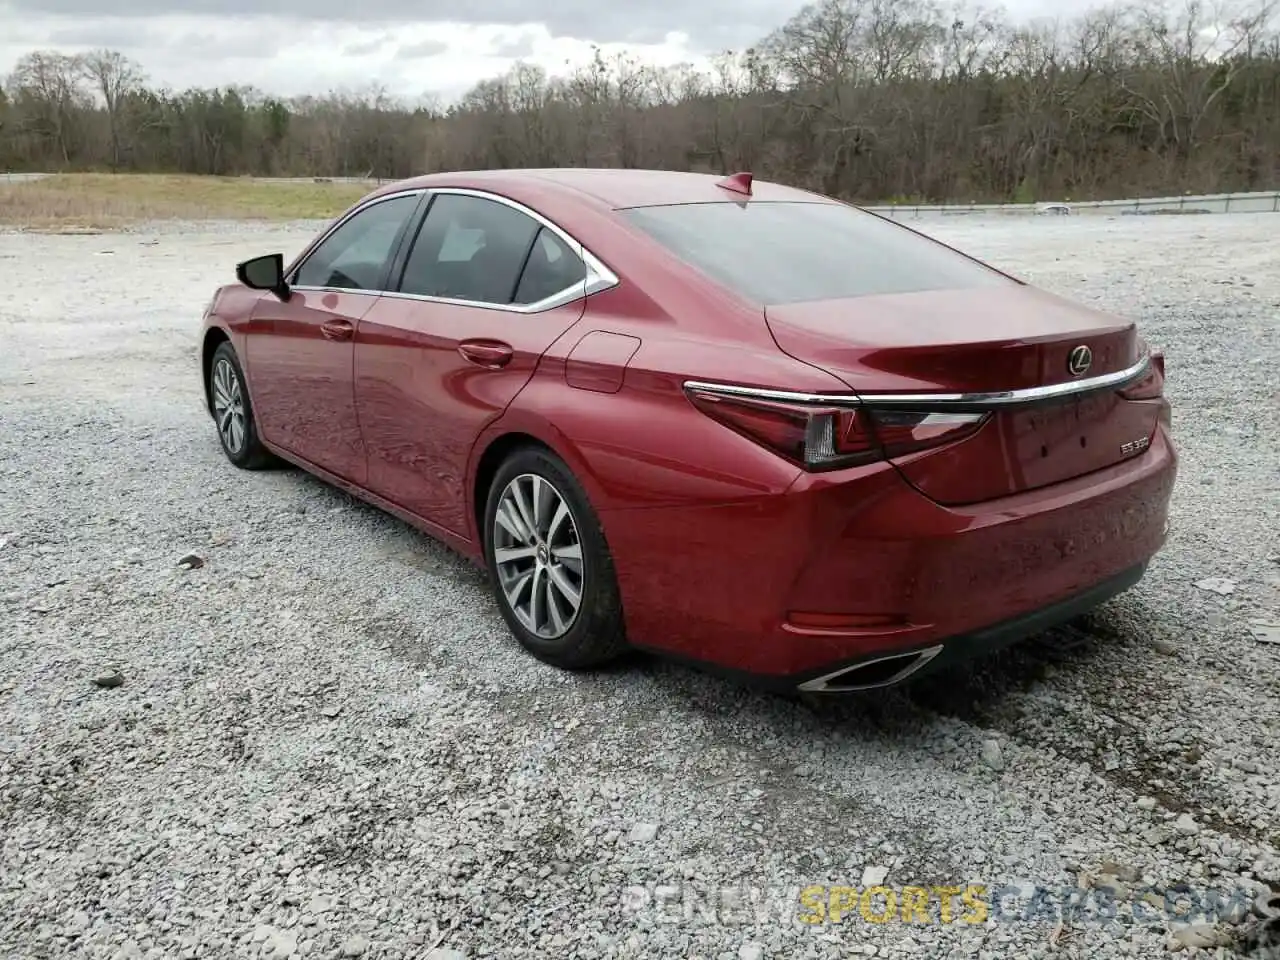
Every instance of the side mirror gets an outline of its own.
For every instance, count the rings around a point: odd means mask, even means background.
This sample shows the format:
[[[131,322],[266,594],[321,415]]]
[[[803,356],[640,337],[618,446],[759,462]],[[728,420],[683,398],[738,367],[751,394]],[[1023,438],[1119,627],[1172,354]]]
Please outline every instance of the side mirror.
[[[252,289],[270,291],[283,301],[290,299],[290,292],[284,278],[284,269],[283,254],[276,253],[253,258],[240,263],[236,268],[236,277],[244,285]]]

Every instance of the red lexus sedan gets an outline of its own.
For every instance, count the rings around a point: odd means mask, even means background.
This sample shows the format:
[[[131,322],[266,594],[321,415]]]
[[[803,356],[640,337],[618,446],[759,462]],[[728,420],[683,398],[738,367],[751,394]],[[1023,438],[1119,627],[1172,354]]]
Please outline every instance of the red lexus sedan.
[[[569,669],[599,664],[634,646],[799,691],[845,691],[892,684],[960,657],[992,650],[1086,611],[1136,583],[1163,542],[1176,467],[1161,354],[1151,352],[1130,321],[1048,294],[906,227],[839,201],[749,177],[632,170],[557,169],[437,174],[381,187],[351,208],[287,265],[278,253],[240,263],[237,282],[218,289],[204,316],[202,371],[206,400],[227,458],[248,470],[280,457],[400,517],[488,568],[496,601],[517,640],[538,659]]]

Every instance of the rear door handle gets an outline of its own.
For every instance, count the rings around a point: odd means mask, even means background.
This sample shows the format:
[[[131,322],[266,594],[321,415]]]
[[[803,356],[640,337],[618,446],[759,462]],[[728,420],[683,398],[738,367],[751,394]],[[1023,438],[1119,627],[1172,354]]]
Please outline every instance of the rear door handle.
[[[349,340],[353,335],[354,331],[354,325],[346,320],[340,319],[332,319],[321,324],[321,333],[327,339],[333,341]]]
[[[513,348],[508,344],[494,340],[467,340],[459,344],[458,351],[463,358],[474,364],[491,369],[503,367],[512,360],[514,353]]]

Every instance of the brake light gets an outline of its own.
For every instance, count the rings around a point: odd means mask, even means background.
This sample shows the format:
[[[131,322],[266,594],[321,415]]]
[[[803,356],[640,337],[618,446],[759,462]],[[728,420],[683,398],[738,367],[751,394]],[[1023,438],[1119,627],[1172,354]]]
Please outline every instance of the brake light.
[[[945,444],[972,432],[987,418],[985,413],[944,413],[906,412],[857,407],[837,407],[724,394],[704,389],[689,389],[688,394],[694,405],[712,418],[782,456],[813,471],[861,465]]]
[[[1160,351],[1152,351],[1149,356],[1151,361],[1146,372],[1142,378],[1120,388],[1118,392],[1125,400],[1147,400],[1158,399],[1163,396],[1164,374],[1164,354]]]

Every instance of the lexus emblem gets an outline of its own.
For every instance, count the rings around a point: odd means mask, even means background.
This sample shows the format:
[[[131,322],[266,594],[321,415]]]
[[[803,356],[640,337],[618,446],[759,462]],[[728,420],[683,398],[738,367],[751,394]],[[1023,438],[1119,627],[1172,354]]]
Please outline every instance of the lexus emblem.
[[[1068,357],[1067,366],[1068,372],[1073,376],[1081,376],[1089,370],[1092,362],[1092,354],[1090,348],[1086,345],[1079,345],[1072,349]]]

